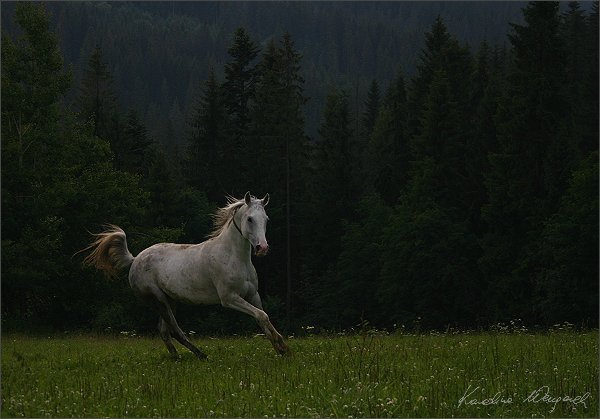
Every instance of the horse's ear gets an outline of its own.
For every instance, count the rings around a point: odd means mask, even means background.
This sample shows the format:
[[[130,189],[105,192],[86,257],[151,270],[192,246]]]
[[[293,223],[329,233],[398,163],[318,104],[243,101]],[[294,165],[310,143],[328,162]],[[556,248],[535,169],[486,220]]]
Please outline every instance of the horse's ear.
[[[269,201],[269,194],[267,193],[263,198],[261,201],[261,202],[264,208],[265,207],[266,207]]]
[[[244,198],[246,205],[250,206],[251,202],[251,195],[249,191],[245,194]]]

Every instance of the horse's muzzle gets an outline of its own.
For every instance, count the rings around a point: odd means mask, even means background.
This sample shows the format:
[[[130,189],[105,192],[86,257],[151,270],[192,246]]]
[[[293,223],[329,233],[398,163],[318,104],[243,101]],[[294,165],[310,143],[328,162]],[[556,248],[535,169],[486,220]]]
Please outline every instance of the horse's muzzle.
[[[268,244],[264,244],[264,245],[259,244],[255,246],[255,254],[260,257],[265,256],[268,252],[269,248]]]

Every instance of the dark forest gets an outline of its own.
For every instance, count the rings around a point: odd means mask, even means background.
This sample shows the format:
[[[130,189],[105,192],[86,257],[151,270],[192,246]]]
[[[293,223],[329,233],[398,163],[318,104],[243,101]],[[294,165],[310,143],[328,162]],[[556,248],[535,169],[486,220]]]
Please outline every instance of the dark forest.
[[[133,297],[125,277],[113,281],[82,265],[84,254],[77,254],[107,222],[124,228],[133,254],[157,242],[199,243],[212,228],[211,214],[226,203],[226,195],[270,194],[268,238],[272,249],[266,258],[254,259],[266,312],[288,334],[309,326],[330,331],[369,325],[377,328],[422,330],[481,329],[512,321],[541,328],[568,321],[580,327],[598,327],[598,3],[533,2],[518,5],[515,17],[504,3],[495,3],[500,16],[510,16],[512,24],[497,25],[477,40],[464,38],[478,18],[471,16],[463,34],[455,14],[432,16],[424,32],[407,34],[381,22],[359,43],[351,25],[340,23],[313,36],[322,38],[323,55],[306,57],[298,47],[299,27],[285,28],[285,18],[269,15],[275,35],[268,37],[251,23],[253,3],[244,4],[246,20],[229,33],[216,32],[217,24],[196,27],[198,37],[219,38],[219,51],[194,58],[195,49],[177,50],[178,34],[191,30],[194,13],[215,15],[224,12],[211,3],[177,5],[164,3],[126,8],[114,15],[138,14],[131,27],[152,23],[152,13],[174,14],[161,35],[170,42],[154,42],[131,30],[104,41],[83,34],[90,21],[107,22],[85,8],[95,7],[110,15],[110,4],[64,6],[13,2],[2,19],[2,329],[12,331],[149,331],[155,329],[156,315]],[[207,334],[256,332],[253,320],[220,307],[181,307],[178,316],[183,328]],[[123,74],[143,70],[144,59],[119,55],[117,36],[140,42],[139,54],[151,54],[154,46],[173,50],[173,60],[163,65],[189,69],[189,58],[194,76],[165,81]],[[335,21],[337,15],[325,6],[306,6],[314,18]],[[62,18],[80,22],[79,35],[53,30]],[[72,65],[84,39],[93,43],[79,68]],[[354,15],[374,13],[375,6],[352,4]],[[177,103],[171,90],[178,83],[188,103]],[[329,53],[360,44],[354,52]],[[158,97],[170,98],[163,104],[155,103]],[[358,17],[354,26],[365,28]]]

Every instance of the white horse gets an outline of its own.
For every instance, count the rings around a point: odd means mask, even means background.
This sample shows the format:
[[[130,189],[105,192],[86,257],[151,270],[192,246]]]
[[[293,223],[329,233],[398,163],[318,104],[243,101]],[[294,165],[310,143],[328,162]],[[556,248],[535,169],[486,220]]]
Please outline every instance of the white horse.
[[[265,236],[267,220],[265,209],[269,199],[268,193],[261,201],[247,193],[242,201],[229,196],[228,205],[219,209],[214,216],[214,229],[207,241],[197,244],[159,243],[144,250],[135,257],[129,252],[124,231],[113,224],[105,231],[96,235],[96,240],[84,250],[93,249],[83,262],[102,270],[114,278],[122,270],[129,268],[129,283],[134,293],[160,314],[158,330],[168,350],[174,357],[178,354],[171,340],[172,336],[200,359],[206,358],[205,354],[187,338],[177,323],[172,308],[174,301],[190,304],[217,304],[240,311],[254,317],[278,354],[287,354],[289,350],[282,337],[274,327],[263,309],[258,290],[258,277],[251,260],[251,252],[254,248],[256,256],[264,256],[269,249]]]

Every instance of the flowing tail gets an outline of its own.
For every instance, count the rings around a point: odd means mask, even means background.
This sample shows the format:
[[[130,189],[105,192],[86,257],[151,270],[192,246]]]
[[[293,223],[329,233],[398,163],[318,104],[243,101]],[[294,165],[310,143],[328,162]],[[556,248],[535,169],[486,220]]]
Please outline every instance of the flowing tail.
[[[103,270],[109,277],[116,278],[121,270],[126,269],[130,267],[134,259],[133,255],[128,250],[125,231],[115,225],[107,225],[105,231],[94,235],[96,240],[80,252],[86,251],[92,249],[91,253],[85,257],[84,262],[85,265],[94,267],[99,270]]]

